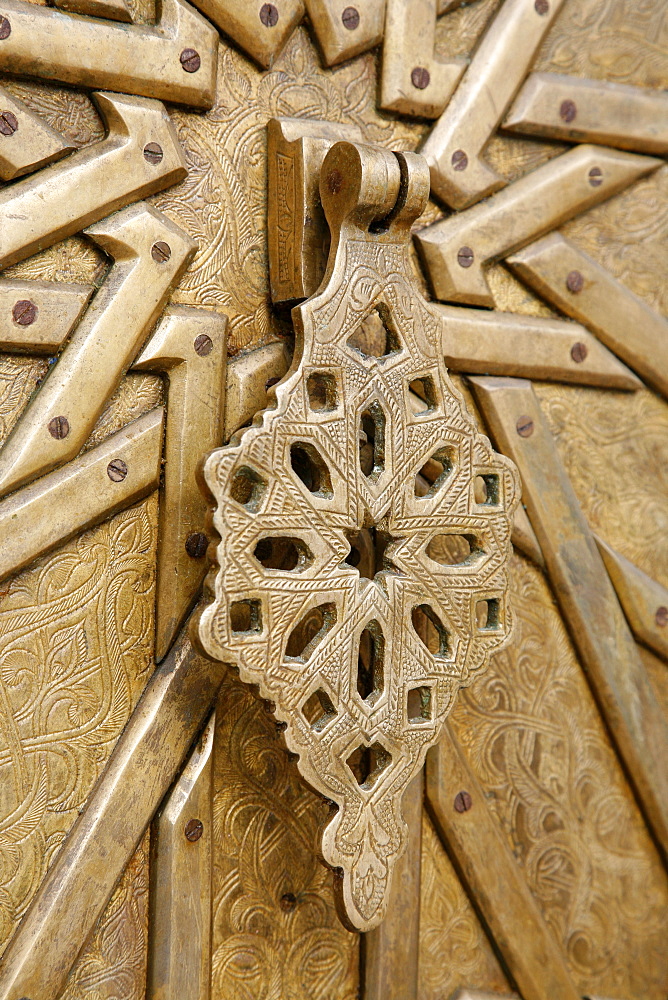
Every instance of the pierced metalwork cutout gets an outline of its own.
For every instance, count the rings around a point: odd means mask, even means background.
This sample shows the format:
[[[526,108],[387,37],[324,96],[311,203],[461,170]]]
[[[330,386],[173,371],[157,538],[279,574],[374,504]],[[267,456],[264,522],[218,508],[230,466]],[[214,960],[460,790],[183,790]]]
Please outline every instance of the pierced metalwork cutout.
[[[511,633],[511,614],[505,599],[512,515],[519,493],[517,471],[479,433],[445,370],[441,350],[442,319],[415,289],[408,252],[411,225],[422,212],[429,192],[429,172],[424,158],[339,141],[328,153],[321,172],[321,198],[332,233],[332,251],[320,292],[292,311],[299,347],[291,370],[275,390],[275,406],[206,461],[205,479],[217,505],[213,523],[220,535],[216,565],[209,578],[214,600],[200,615],[199,638],[209,655],[236,664],[244,682],[258,684],[262,696],[273,701],[290,750],[298,754],[300,771],[310,784],[339,807],[323,835],[322,854],[331,866],[342,869],[343,900],[349,922],[364,931],[383,919],[393,865],[406,842],[400,797],[437,738],[461,685],[469,683]]]

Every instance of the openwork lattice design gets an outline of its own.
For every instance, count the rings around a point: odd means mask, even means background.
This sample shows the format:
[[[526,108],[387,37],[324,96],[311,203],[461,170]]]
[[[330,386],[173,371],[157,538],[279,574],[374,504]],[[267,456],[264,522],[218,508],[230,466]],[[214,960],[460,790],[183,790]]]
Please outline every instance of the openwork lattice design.
[[[383,919],[393,863],[404,847],[401,795],[436,740],[460,686],[469,682],[510,636],[511,615],[505,599],[512,513],[519,493],[516,470],[478,432],[443,364],[439,323],[414,286],[408,251],[411,224],[423,210],[429,188],[429,173],[423,158],[338,142],[324,160],[320,191],[332,234],[330,261],[320,292],[293,311],[298,345],[292,369],[275,390],[275,404],[229,445],[214,452],[206,462],[205,477],[217,505],[213,521],[221,539],[209,582],[214,598],[200,616],[199,637],[210,656],[236,664],[243,680],[257,685],[284,724],[287,746],[299,756],[299,769],[310,784],[340,808],[324,832],[322,852],[329,865],[342,869],[345,910],[352,925],[365,931]]]

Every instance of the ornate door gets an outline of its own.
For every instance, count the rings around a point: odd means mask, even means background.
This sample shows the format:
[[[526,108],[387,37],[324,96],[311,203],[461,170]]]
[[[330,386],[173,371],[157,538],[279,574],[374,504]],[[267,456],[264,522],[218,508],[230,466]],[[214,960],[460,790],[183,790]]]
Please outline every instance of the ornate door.
[[[488,1000],[665,999],[668,994],[668,674],[668,326],[663,318],[668,130],[666,8],[655,0],[106,0],[0,1],[0,1000]]]

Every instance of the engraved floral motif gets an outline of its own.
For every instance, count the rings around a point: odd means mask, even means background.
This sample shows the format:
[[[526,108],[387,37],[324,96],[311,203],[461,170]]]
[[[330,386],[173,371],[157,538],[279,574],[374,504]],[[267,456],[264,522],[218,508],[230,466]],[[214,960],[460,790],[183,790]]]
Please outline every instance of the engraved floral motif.
[[[488,939],[427,815],[423,813],[420,909],[420,962],[418,978],[418,1000],[440,1000],[444,997],[450,997],[457,987],[463,984],[475,984],[477,988],[506,994],[510,992],[508,982],[500,967]]]
[[[3,585],[0,601],[0,941],[5,942],[30,901],[102,769],[145,684],[150,670],[157,504],[155,496],[58,549]]]
[[[248,687],[230,673],[221,687],[215,748],[214,803],[215,854],[213,879],[214,909],[212,996],[237,1000],[358,1000],[358,936],[344,929],[333,905],[332,876],[314,854],[313,845],[330,812],[326,804],[306,787],[282,745],[274,718]]]
[[[461,696],[450,722],[481,781],[547,921],[560,943],[581,992],[661,1000],[668,986],[665,958],[665,914],[668,880],[631,795],[546,584],[538,570],[517,554],[511,561],[510,589],[519,620],[512,647],[494,656],[487,673]],[[629,959],[642,954],[642,963]]]

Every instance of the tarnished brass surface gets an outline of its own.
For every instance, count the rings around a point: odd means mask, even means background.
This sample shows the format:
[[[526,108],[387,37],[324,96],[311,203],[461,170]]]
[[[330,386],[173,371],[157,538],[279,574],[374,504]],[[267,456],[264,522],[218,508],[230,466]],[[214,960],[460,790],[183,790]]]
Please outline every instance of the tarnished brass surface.
[[[0,579],[23,568],[39,556],[84,530],[138,501],[158,487],[164,416],[162,408],[157,408],[107,438],[102,443],[66,465],[0,502],[0,533],[4,539],[0,551]]]
[[[381,41],[384,25],[386,0],[360,0],[359,4],[345,0],[304,0],[306,10],[314,29],[317,40],[327,66],[335,65],[376,46]]]
[[[479,44],[470,66],[446,110],[420,149],[429,162],[433,193],[455,208],[465,208],[502,187],[505,182],[503,177],[482,159],[483,152],[520,85],[545,35],[564,4],[564,0],[553,0],[541,6],[532,0],[506,0],[492,21]]]
[[[400,796],[434,742],[459,688],[483,668],[489,653],[507,643],[512,619],[504,598],[511,516],[517,500],[514,468],[492,452],[452,388],[442,364],[439,320],[415,290],[407,250],[410,226],[424,206],[429,186],[425,160],[407,153],[397,157],[376,148],[337,142],[328,153],[321,170],[321,197],[333,236],[328,271],[318,294],[292,311],[303,353],[276,389],[276,405],[229,447],[213,453],[205,465],[205,479],[217,505],[213,522],[221,538],[209,583],[213,600],[199,618],[199,640],[210,655],[238,664],[243,681],[257,683],[262,696],[273,700],[291,750],[300,754],[299,768],[311,784],[340,807],[323,836],[323,854],[330,865],[342,868],[345,909],[351,924],[365,930],[377,925],[385,910],[393,863],[406,846],[400,811]],[[389,548],[363,576],[346,560],[362,530],[376,529]],[[443,534],[473,533],[469,559],[450,559],[424,550]],[[288,571],[264,561],[256,546],[269,537],[299,553]],[[375,646],[373,678],[364,682],[357,666],[365,631]],[[419,611],[430,619],[439,636],[433,649],[421,640],[410,617]],[[407,414],[408,390],[418,379],[426,397],[422,414]],[[437,468],[426,496],[419,498],[414,477],[430,460]],[[303,616],[323,617],[305,642],[292,643]],[[357,777],[349,761],[364,751],[372,757],[367,772]],[[485,496],[475,495],[476,476],[487,485]],[[308,706],[315,698],[320,706],[312,718]],[[418,708],[411,708],[410,691],[418,695]],[[368,468],[362,441],[371,449]]]
[[[492,947],[491,941],[481,924],[470,899],[446,852],[427,811],[423,811],[420,917],[419,977],[419,1000],[440,1000],[444,997],[450,997],[457,987],[469,981],[491,991],[506,992],[509,988],[508,980]]]
[[[588,145],[584,145],[556,157],[483,203],[418,232],[417,242],[437,299],[492,307],[494,301],[482,265],[507,256],[577,214],[611,196],[662,165],[661,160]],[[599,171],[591,184],[591,171]]]
[[[0,351],[14,351],[27,354],[55,354],[77,324],[87,304],[93,289],[84,285],[55,282],[23,281],[19,279],[0,278]]]
[[[665,942],[666,881],[544,578],[538,570],[516,555],[512,562],[511,597],[518,624],[514,640],[476,685],[464,691],[450,719],[582,995],[666,1000]],[[18,922],[114,744],[152,664],[157,494],[53,551],[0,586],[0,939],[4,942]],[[213,999],[352,1000],[358,996],[357,937],[341,928],[331,907],[331,876],[310,854],[328,810],[303,787],[274,734],[274,724],[249,690],[230,678],[218,732],[228,754],[216,777],[217,845],[213,860],[216,910]],[[265,129],[270,116],[305,116],[360,127],[367,142],[414,150],[429,126],[378,111],[379,50],[327,70],[314,46],[316,33],[308,21],[288,38],[269,73],[262,73],[222,36],[215,107],[205,115],[168,108],[187,158],[189,176],[176,188],[151,200],[199,242],[199,252],[173,293],[176,302],[229,313],[231,352],[266,346],[290,330],[286,314],[271,310],[266,270]],[[535,385],[560,455],[591,528],[657,582],[668,584],[665,521],[668,409],[646,389],[625,394],[554,383]],[[666,65],[661,51],[664,11],[654,0],[566,0],[535,57],[535,71],[650,88],[665,87]],[[420,1000],[442,1000],[459,987],[503,994],[512,992],[430,823],[424,819],[420,933]],[[563,225],[563,236],[656,310],[667,308],[661,274],[666,168]],[[148,871],[143,843],[70,974],[61,1000],[144,1000]],[[74,146],[102,140],[104,129],[84,91],[10,77],[2,87]],[[102,256],[84,239],[74,236],[15,265],[5,278],[98,285]],[[482,33],[503,6],[498,0],[478,0],[467,5],[440,3],[433,58],[473,58]],[[85,447],[94,447],[164,399],[157,377],[127,375]],[[0,437],[4,438],[47,369],[47,360],[16,355],[0,359]],[[510,184],[558,152],[559,146],[501,132],[491,135],[481,156]],[[501,263],[491,263],[486,273],[495,309],[555,320],[554,312]],[[241,425],[251,419],[253,394],[263,407],[272,372],[252,388],[242,383]],[[668,706],[665,665],[638,647],[662,704]],[[151,25],[154,4],[128,0],[136,24]],[[519,36],[506,57],[509,70],[525,57],[525,39]],[[527,536],[522,550],[536,560],[541,548]],[[521,539],[520,508],[512,525],[515,545]],[[430,203],[422,225],[441,217]]]
[[[319,182],[320,168],[328,150],[337,140],[362,141],[364,136],[357,126],[318,121],[313,123],[303,119],[271,119],[268,125],[268,196],[267,233],[271,295],[274,304],[305,298],[315,293],[324,275],[329,248],[329,231],[320,200]]]
[[[4,1000],[15,1000],[18,991],[45,1000],[56,1000],[79,952],[173,778],[217,692],[224,668],[197,657],[185,637],[175,644],[163,666],[157,669],[117,744],[106,769],[90,795],[55,863],[51,866],[5,954],[0,969],[0,997]]]
[[[664,930],[668,893],[668,879],[631,792],[544,574],[517,554],[510,565],[510,595],[518,616],[514,640],[509,650],[494,658],[480,681],[463,691],[448,722],[483,789],[484,797],[558,945],[580,995],[607,994],[661,1000],[666,984]],[[431,982],[445,987],[432,989],[429,1000],[438,1000],[459,985],[473,984],[507,993],[479,964],[470,971],[455,948],[452,961],[463,971],[451,980],[438,971],[438,958],[450,946],[444,932],[428,966]],[[619,408],[610,408],[608,423],[599,423],[601,437],[589,451],[596,465],[615,449],[619,431]],[[590,421],[597,412],[596,390],[582,390],[575,408],[578,420]],[[426,897],[422,922],[436,935],[437,905]],[[568,405],[555,401],[554,416],[558,420]],[[633,458],[642,488],[642,455]],[[572,389],[559,388],[559,397],[575,395]],[[450,917],[451,935],[458,929]],[[438,899],[440,887],[430,884]],[[591,496],[593,489],[578,481]],[[628,956],[640,956],[637,965]]]
[[[396,864],[386,915],[380,926],[364,935],[364,1000],[417,1000],[419,993],[419,931],[422,855],[422,827],[424,784],[424,771],[421,770],[406,790],[403,801],[404,817],[408,827],[408,845],[406,851]]]
[[[510,973],[520,989],[524,1000],[578,1000],[579,996],[559,948],[551,934],[494,817],[487,804],[483,791],[447,723],[439,744],[431,749],[426,763],[426,795],[432,816],[447,846],[457,870],[487,926]]]
[[[128,23],[132,21],[132,12],[125,0],[54,0],[54,5],[58,8],[76,13],[111,19]]]
[[[644,573],[597,536],[596,541],[618,597],[630,626],[636,638],[668,661],[668,587],[663,586]]]
[[[106,280],[97,293],[84,317],[0,452],[0,495],[73,458],[85,443],[104,406],[140,348],[163,307],[169,293],[195,251],[194,243],[181,229],[150,207],[140,203],[89,229],[88,233],[115,260]],[[171,251],[167,259],[154,259],[153,248],[160,241]]]
[[[523,376],[542,380],[579,383],[628,390],[639,389],[641,382],[616,357],[602,346],[599,341],[580,325],[553,319],[440,305],[436,307],[442,320],[442,348],[446,364],[452,370],[457,372]]]
[[[70,156],[66,160],[0,191],[0,210],[3,215],[3,225],[0,231],[0,267],[5,267],[97,222],[105,216],[129,203],[182,180],[186,174],[185,161],[173,127],[163,105],[158,102],[112,94],[95,94],[96,105],[107,126],[108,133],[105,139]],[[143,153],[150,140],[160,147],[161,154],[158,162],[150,162]],[[33,10],[46,9],[27,3]],[[49,206],[48,213],[43,209],[46,202]],[[115,220],[108,225],[116,226]]]
[[[203,533],[207,505],[198,487],[196,474],[203,453],[222,442],[225,404],[226,318],[219,313],[185,307],[173,307],[166,312],[146,347],[132,367],[136,370],[167,372],[169,384],[165,433],[164,466],[160,512],[156,604],[156,658],[158,662],[165,656],[197,595],[206,571],[205,553],[207,541]]]
[[[61,158],[75,149],[74,144],[68,142],[37,115],[31,112],[27,106],[4,89],[0,87],[0,114],[4,119],[3,127],[0,133],[0,179],[7,181],[31,172]]]
[[[517,462],[522,478],[524,500],[544,555],[548,573],[597,697],[639,797],[649,823],[664,853],[668,850],[668,773],[664,765],[668,755],[668,724],[661,711],[594,540],[580,508],[530,382],[477,377],[472,380],[477,398],[498,445]],[[530,425],[530,434],[520,431]]]
[[[66,13],[23,0],[3,0],[3,15],[9,22],[11,30],[0,46],[0,70],[102,90],[106,89],[203,108],[211,107],[215,91],[218,38],[216,31],[184,0],[161,0],[159,22],[154,26],[120,24]],[[196,72],[185,72],[180,57],[185,49],[192,49],[199,55],[201,64]]]
[[[382,58],[382,68],[379,105],[385,110],[430,118],[438,118],[452,95],[466,67],[464,60],[459,58],[444,60],[434,58],[435,24],[438,0],[387,0]]]
[[[537,538],[523,506],[519,505],[515,512],[513,524],[512,539],[514,545],[540,567],[544,567],[544,558]]]
[[[528,78],[503,122],[503,129],[511,132],[567,141],[593,142],[649,154],[664,155],[668,152],[668,96],[660,91],[603,81],[582,79],[555,74],[535,73]]]
[[[289,357],[285,345],[281,343],[273,343],[249,353],[238,355],[229,362],[227,370],[225,406],[224,438],[227,442],[233,434],[251,421],[255,414],[265,409],[269,401],[268,394],[272,386],[282,379],[289,367]]]
[[[220,29],[231,37],[245,51],[263,67],[269,68],[280,53],[292,32],[304,15],[304,0],[275,0],[272,11],[266,9],[265,0],[198,0],[197,5]]]
[[[320,830],[331,814],[327,804],[307,788],[286,752],[269,707],[255,697],[251,689],[229,671],[220,689],[215,740],[214,805],[214,924],[212,978],[212,996],[218,1000],[245,1000],[248,994],[280,1000],[291,994],[297,1000],[359,1000],[359,935],[351,933],[342,924],[334,907],[332,885],[335,876],[322,865],[312,848]]]
[[[559,234],[551,234],[508,259],[508,266],[549,302],[593,331],[599,339],[624,360],[652,386],[668,398],[668,320],[622,284],[607,270]]]
[[[211,977],[213,815],[213,754],[215,727],[215,710],[209,718],[192,751],[181,774],[160,809],[151,829],[151,858],[149,955],[146,1000],[209,1000]]]

